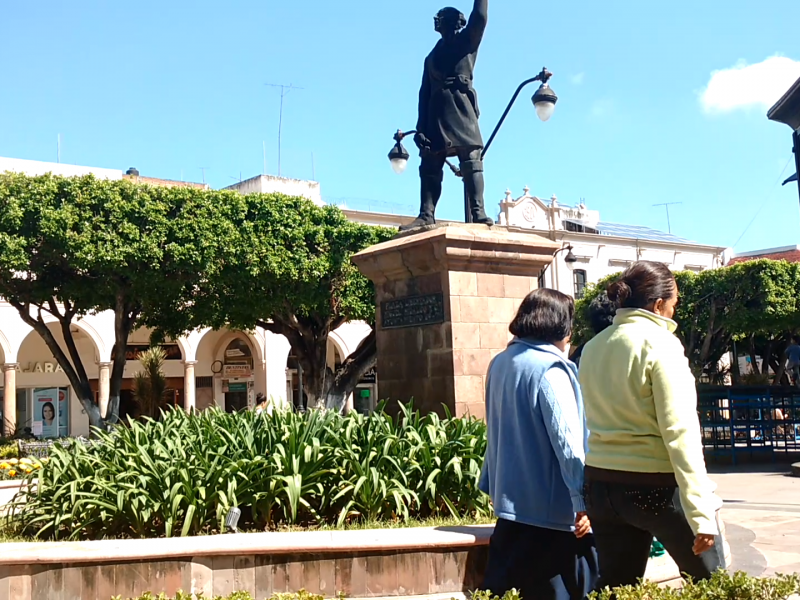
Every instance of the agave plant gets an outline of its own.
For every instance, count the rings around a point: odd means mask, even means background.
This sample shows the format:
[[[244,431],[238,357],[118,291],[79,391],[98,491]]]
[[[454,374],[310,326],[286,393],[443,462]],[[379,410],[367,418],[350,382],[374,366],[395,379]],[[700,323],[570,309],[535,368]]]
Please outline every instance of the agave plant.
[[[142,370],[134,374],[134,381],[133,396],[138,405],[141,416],[147,418],[156,418],[165,405],[168,391],[166,378],[163,369],[166,354],[162,348],[156,346],[139,353],[136,357],[142,366]]]
[[[396,418],[379,411],[370,416],[314,411],[303,414],[278,410],[258,415],[251,411],[230,414],[214,409],[188,415],[180,410],[166,410],[158,421],[148,419],[98,433],[94,445],[54,446],[48,463],[39,473],[37,493],[13,505],[12,521],[20,533],[45,539],[94,539],[106,537],[135,537],[182,536],[222,531],[226,514],[232,506],[241,509],[240,529],[270,529],[286,525],[335,525],[353,521],[376,520],[401,521],[420,517],[483,516],[490,510],[488,498],[478,490],[477,484],[486,444],[485,423],[473,419],[426,417],[407,407]]]

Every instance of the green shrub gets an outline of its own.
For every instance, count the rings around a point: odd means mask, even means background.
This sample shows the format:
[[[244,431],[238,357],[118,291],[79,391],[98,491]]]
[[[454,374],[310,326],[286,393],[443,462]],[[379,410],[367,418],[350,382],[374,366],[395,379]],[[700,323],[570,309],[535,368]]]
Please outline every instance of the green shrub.
[[[2,440],[0,443],[0,459],[19,458],[18,446],[16,441],[8,440]]]
[[[661,587],[657,583],[647,582],[637,586],[628,586],[605,591],[591,596],[594,600],[762,600],[785,600],[791,596],[800,593],[800,578],[796,575],[778,575],[773,578],[753,578],[742,572],[732,575],[720,570],[711,580],[696,582],[688,582],[680,589]]]
[[[175,597],[169,597],[164,594],[155,595],[148,592],[134,599],[130,598],[126,600],[254,600],[253,596],[247,592],[235,592],[226,596],[214,596],[212,599],[203,595],[193,595],[179,591]],[[273,594],[270,598],[264,600],[324,600],[324,596],[311,594],[304,590],[297,593],[279,593]],[[122,600],[122,596],[116,596],[110,600]]]
[[[489,499],[478,490],[478,481],[486,444],[486,424],[474,419],[443,419],[406,409],[396,418],[379,411],[368,417],[354,413],[344,416],[334,412],[310,411],[304,415],[282,410],[258,415],[251,411],[229,414],[214,410],[188,415],[178,409],[165,413],[159,421],[131,422],[110,432],[97,432],[97,441],[89,447],[73,442],[69,447],[53,446],[49,461],[39,474],[37,493],[12,506],[12,527],[16,534],[44,539],[95,539],[107,537],[173,537],[220,531],[230,507],[241,509],[240,529],[272,529],[286,525],[327,525],[366,520],[404,521],[412,518],[484,516],[490,509]]]
[[[773,578],[752,578],[743,573],[731,575],[721,571],[710,580],[696,583],[689,582],[679,589],[663,587],[651,582],[615,589],[613,593],[617,600],[785,600],[794,594],[800,593],[800,578],[796,575],[789,576],[779,575]],[[134,600],[256,600],[247,592],[237,592],[228,596],[209,598],[180,593],[173,598],[162,595],[145,594]],[[516,590],[511,590],[500,597],[489,591],[477,591],[472,594],[471,600],[524,600]],[[302,590],[295,594],[274,594],[271,598],[257,600],[323,600],[323,597]],[[595,600],[612,600],[612,591],[607,591],[589,596]],[[113,600],[123,600],[119,597]]]

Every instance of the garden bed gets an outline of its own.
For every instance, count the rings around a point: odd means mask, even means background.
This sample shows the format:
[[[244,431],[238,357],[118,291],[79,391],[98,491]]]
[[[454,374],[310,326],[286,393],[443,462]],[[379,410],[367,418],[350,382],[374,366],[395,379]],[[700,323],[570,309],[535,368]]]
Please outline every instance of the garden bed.
[[[115,540],[84,542],[18,543],[4,544],[0,556],[0,597],[18,600],[64,600],[68,598],[107,600],[113,596],[135,597],[147,591],[172,595],[179,590],[210,595],[244,591],[258,598],[301,589],[328,597],[341,593],[350,598],[415,596],[441,594],[458,595],[480,587],[493,526],[440,527],[442,528],[239,534],[153,540]],[[656,582],[677,578],[677,571],[669,558],[652,561],[647,575]]]

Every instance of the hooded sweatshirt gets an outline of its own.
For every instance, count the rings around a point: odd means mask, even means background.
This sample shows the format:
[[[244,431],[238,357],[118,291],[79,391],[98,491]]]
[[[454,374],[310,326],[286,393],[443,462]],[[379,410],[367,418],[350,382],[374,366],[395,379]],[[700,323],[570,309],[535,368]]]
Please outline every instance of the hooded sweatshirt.
[[[583,406],[575,366],[554,346],[528,339],[515,338],[504,351],[494,358],[489,368],[486,388],[487,449],[479,488],[491,496],[496,514],[499,518],[539,527],[565,531],[574,531],[575,513],[585,511],[582,495],[586,435]]]
[[[619,309],[613,325],[588,342],[582,353],[579,378],[585,401],[587,422],[590,433],[586,465],[596,468],[633,473],[674,473],[680,490],[682,507],[695,534],[718,534],[715,514],[722,502],[714,493],[715,486],[707,474],[702,445],[695,381],[680,341],[674,334],[678,324],[671,320],[642,309]]]

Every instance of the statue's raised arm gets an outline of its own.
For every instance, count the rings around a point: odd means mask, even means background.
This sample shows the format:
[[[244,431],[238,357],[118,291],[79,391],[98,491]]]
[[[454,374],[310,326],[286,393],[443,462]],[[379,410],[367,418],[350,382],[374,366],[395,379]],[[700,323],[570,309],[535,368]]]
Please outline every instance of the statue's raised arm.
[[[465,31],[470,38],[475,49],[480,45],[488,20],[488,0],[474,0],[474,6],[467,25]]]

